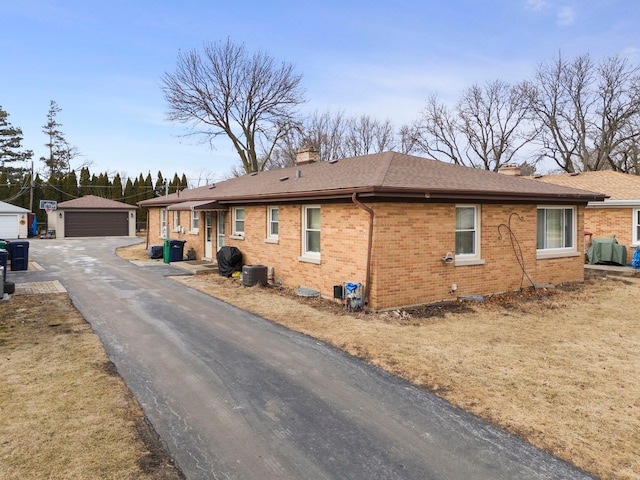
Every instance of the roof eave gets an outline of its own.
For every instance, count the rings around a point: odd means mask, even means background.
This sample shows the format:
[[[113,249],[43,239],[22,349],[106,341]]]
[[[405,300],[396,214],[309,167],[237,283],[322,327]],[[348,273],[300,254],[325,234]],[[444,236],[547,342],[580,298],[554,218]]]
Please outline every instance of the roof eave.
[[[533,192],[517,192],[454,190],[431,190],[407,188],[372,187],[358,187],[353,188],[297,192],[286,192],[252,195],[240,195],[203,199],[190,199],[190,202],[199,201],[206,201],[220,205],[253,204],[271,202],[304,202],[351,199],[354,193],[366,198],[421,200],[456,201],[481,201],[518,203],[516,202],[537,203],[587,204],[587,202],[604,201],[605,195],[560,194]],[[159,207],[172,205],[185,202],[184,198],[163,199],[159,198],[138,202],[144,206]]]

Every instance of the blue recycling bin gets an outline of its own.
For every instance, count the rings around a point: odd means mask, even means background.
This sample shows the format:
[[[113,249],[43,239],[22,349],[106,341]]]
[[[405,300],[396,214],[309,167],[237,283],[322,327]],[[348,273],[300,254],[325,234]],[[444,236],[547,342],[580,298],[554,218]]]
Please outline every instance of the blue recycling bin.
[[[28,270],[28,259],[29,241],[13,241],[9,243],[9,248],[11,260],[11,270],[14,271],[24,270]]]
[[[6,283],[6,277],[8,261],[9,253],[8,251],[4,249],[0,249],[0,264],[3,268],[3,277],[2,281]]]
[[[169,240],[169,262],[183,261],[184,249],[184,244],[187,242],[180,240]]]

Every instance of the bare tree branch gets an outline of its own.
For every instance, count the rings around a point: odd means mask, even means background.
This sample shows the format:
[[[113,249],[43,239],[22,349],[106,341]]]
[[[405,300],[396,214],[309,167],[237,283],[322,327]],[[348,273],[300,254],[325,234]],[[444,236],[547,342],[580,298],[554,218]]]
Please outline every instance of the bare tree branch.
[[[194,51],[179,54],[175,73],[162,76],[162,89],[169,106],[167,119],[190,125],[193,135],[202,135],[212,144],[215,138],[224,135],[230,140],[240,158],[242,169],[245,173],[257,172],[266,168],[276,145],[296,121],[296,107],[305,102],[300,76],[295,74],[292,65],[285,63],[278,64],[273,58],[261,52],[250,55],[243,44],[234,44],[229,39],[225,42],[210,43],[204,46],[202,53]]]

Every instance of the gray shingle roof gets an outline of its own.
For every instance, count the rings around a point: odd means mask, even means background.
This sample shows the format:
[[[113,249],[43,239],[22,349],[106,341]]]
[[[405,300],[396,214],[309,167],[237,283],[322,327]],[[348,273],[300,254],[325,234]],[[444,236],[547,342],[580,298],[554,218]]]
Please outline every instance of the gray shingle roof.
[[[218,183],[214,187],[206,186],[139,202],[140,206],[162,205],[199,200],[213,200],[223,203],[240,203],[264,201],[315,200],[335,198],[348,198],[355,192],[361,197],[400,198],[455,200],[459,199],[495,201],[539,201],[543,200],[587,202],[602,199],[602,194],[491,172],[393,152],[375,154],[345,159],[334,162],[318,162],[242,176]]]
[[[58,209],[88,209],[123,210],[136,210],[138,207],[120,202],[92,195],[88,195],[78,198],[56,204]]]

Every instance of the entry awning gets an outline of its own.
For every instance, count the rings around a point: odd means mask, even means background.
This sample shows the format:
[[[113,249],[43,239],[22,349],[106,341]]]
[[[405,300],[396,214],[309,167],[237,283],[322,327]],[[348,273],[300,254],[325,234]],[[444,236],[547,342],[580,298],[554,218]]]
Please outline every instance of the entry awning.
[[[220,205],[218,202],[210,200],[203,201],[190,201],[173,204],[167,207],[167,210],[172,211],[188,211],[199,210],[197,211],[206,210],[222,210],[226,211],[228,207]]]

